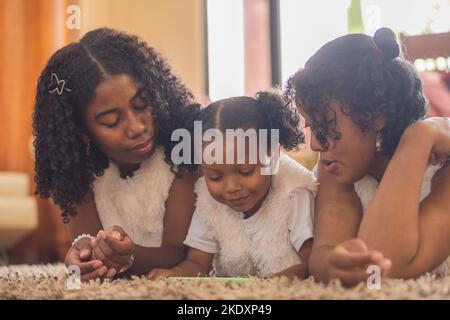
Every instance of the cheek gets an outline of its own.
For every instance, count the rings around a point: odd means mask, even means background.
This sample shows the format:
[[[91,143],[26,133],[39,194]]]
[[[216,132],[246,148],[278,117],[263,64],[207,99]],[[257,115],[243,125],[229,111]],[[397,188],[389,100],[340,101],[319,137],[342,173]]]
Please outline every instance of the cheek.
[[[207,187],[210,194],[216,201],[221,202],[223,201],[222,192],[223,194],[223,188],[222,183],[218,182],[212,182],[208,180],[206,180]]]
[[[265,195],[265,194],[270,186],[270,183],[271,179],[269,175],[261,175],[257,174],[253,178],[248,180],[246,184],[247,189],[248,189],[253,193],[258,195],[261,196]]]
[[[156,130],[156,125],[154,112],[152,110],[148,110],[144,112],[142,112],[142,114],[140,116],[141,121],[145,124],[146,127],[149,131],[154,133]]]
[[[347,178],[348,182],[354,182],[360,179],[365,175],[366,175],[372,162],[373,161],[376,149],[375,142],[375,136],[369,133],[364,135],[361,133],[353,135],[346,144],[345,142],[345,147],[340,150],[345,167],[348,174]]]
[[[109,154],[119,151],[117,150],[122,150],[121,144],[122,138],[121,129],[119,128],[112,129],[106,128],[100,128],[93,133],[93,138],[99,148],[105,153]]]

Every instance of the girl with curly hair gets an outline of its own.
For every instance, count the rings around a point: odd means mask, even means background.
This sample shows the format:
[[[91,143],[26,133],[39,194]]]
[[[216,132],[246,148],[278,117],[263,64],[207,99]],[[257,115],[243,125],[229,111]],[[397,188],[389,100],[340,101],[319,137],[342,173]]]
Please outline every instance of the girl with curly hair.
[[[284,102],[281,95],[274,92],[260,92],[255,98],[247,97],[234,97],[215,102],[202,110],[196,120],[202,121],[202,128],[205,134],[213,129],[223,134],[214,136],[214,142],[230,130],[236,133],[240,130],[249,135],[244,142],[241,137],[242,156],[239,156],[239,140],[226,138],[221,147],[210,149],[211,145],[207,138],[203,138],[202,153],[204,157],[200,167],[203,177],[197,181],[195,190],[197,195],[196,209],[185,243],[189,248],[187,259],[172,269],[155,269],[147,276],[153,280],[161,276],[189,276],[208,275],[212,271],[217,276],[233,277],[250,275],[263,277],[278,276],[282,275],[303,278],[307,276],[307,263],[312,242],[315,181],[312,173],[286,155],[279,156],[279,144],[288,151],[303,142],[304,137],[299,125],[299,115],[291,105]],[[264,138],[260,135],[267,133],[268,148],[259,142]],[[208,149],[214,154],[214,161],[206,160]],[[256,132],[252,139],[250,129]],[[279,140],[273,139],[278,131]],[[234,159],[228,156],[230,151],[234,155]],[[265,171],[269,167],[277,169]]]
[[[320,153],[317,169],[319,186],[316,204],[315,238],[309,265],[310,273],[323,282],[336,278],[346,285],[353,285],[368,278],[367,266],[372,265],[378,266],[380,273],[388,276],[402,278],[413,278],[440,267],[437,271],[443,273],[448,266],[445,262],[450,253],[450,167],[447,161],[450,150],[450,127],[448,119],[440,118],[423,120],[426,104],[420,81],[412,65],[403,59],[395,34],[389,28],[380,28],[373,37],[362,34],[351,34],[336,39],[326,44],[308,60],[306,66],[289,79],[286,93],[296,104],[312,133],[311,148]]]
[[[175,143],[171,141],[172,131],[181,127],[195,106],[188,107],[193,97],[158,53],[137,37],[103,27],[87,33],[79,42],[71,43],[53,54],[39,77],[33,119],[34,143],[36,155],[35,172],[36,194],[44,198],[51,198],[61,208],[63,221],[68,227],[73,243],[66,256],[66,265],[77,265],[81,270],[83,281],[99,277],[113,277],[118,273],[141,275],[156,267],[171,267],[184,259],[186,250],[182,243],[187,232],[194,209],[194,176],[174,166],[169,155]]]

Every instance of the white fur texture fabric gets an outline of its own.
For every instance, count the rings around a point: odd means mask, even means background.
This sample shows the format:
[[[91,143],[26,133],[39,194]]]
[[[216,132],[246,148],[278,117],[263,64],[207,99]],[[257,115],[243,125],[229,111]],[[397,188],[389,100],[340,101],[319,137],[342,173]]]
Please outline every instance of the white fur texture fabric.
[[[163,148],[158,148],[150,158],[141,163],[140,167],[132,177],[121,178],[118,167],[111,162],[103,176],[97,178],[94,182],[94,195],[97,208],[104,229],[114,226],[121,226],[130,236],[136,244],[146,247],[160,247],[162,240],[164,215],[166,210],[166,201],[175,175],[170,170],[170,166],[166,163]]]
[[[288,226],[288,215],[292,211],[291,207],[292,201],[288,201],[292,193],[300,188],[315,192],[317,187],[312,173],[286,155],[281,155],[279,162],[279,172],[272,176],[272,183],[267,197],[258,212],[257,230],[250,238],[246,234],[239,213],[213,199],[209,194],[204,177],[198,180],[196,185],[197,201],[196,205],[201,218],[206,226],[211,229],[219,245],[219,252],[215,255],[214,264],[215,274],[219,276],[234,276],[251,275],[265,277],[301,262],[298,254],[290,242]]]

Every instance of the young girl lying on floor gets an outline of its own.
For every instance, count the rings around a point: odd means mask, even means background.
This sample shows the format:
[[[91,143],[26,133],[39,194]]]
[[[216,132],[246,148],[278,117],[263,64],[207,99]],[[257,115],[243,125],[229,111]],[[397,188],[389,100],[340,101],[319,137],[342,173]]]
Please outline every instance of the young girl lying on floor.
[[[245,162],[234,159],[227,163],[219,163],[228,151],[237,149],[236,141],[227,139],[220,150],[214,150],[219,154],[217,163],[208,164],[205,160],[201,165],[202,178],[196,183],[197,205],[185,243],[189,248],[187,259],[172,269],[153,269],[148,276],[151,280],[161,277],[208,275],[213,267],[215,276],[235,277],[250,275],[264,277],[287,275],[304,278],[307,274],[307,263],[312,242],[315,181],[311,173],[286,155],[278,156],[279,145],[272,142],[269,153],[261,152],[261,144],[254,141],[245,142]],[[224,135],[227,129],[253,129],[257,132],[279,130],[279,143],[287,150],[294,148],[303,141],[303,135],[299,127],[299,117],[295,110],[283,101],[279,94],[261,92],[255,98],[245,97],[236,97],[215,102],[201,111],[198,120],[202,121],[203,131],[210,129],[217,129]],[[272,167],[276,160],[279,165],[278,172],[272,175],[263,173],[267,166],[267,162],[260,160],[267,155],[272,157]],[[256,143],[259,157],[252,164],[250,151]],[[211,146],[204,141],[202,148],[203,152]]]
[[[351,34],[336,39],[326,44],[308,60],[304,68],[289,80],[287,92],[296,103],[312,132],[311,148],[321,153],[318,168],[319,191],[316,201],[316,218],[313,248],[309,265],[311,274],[321,281],[337,278],[347,285],[352,285],[364,280],[370,275],[366,272],[368,264],[378,265],[381,271],[392,277],[407,278],[417,277],[440,266],[450,254],[450,164],[436,164],[447,161],[450,150],[450,125],[447,118],[419,121],[425,114],[425,102],[420,81],[412,66],[400,56],[400,48],[391,29],[383,28],[376,32],[373,38],[363,34]],[[428,165],[429,155],[435,165]],[[445,263],[438,271],[445,271]]]

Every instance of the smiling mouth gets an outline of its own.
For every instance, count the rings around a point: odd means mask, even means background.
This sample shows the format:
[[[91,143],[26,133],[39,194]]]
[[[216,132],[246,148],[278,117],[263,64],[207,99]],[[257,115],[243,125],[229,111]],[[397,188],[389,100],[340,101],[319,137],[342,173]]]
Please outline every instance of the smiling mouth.
[[[226,200],[229,202],[235,205],[236,204],[240,204],[249,198],[249,195],[246,196],[234,199],[232,199]]]

